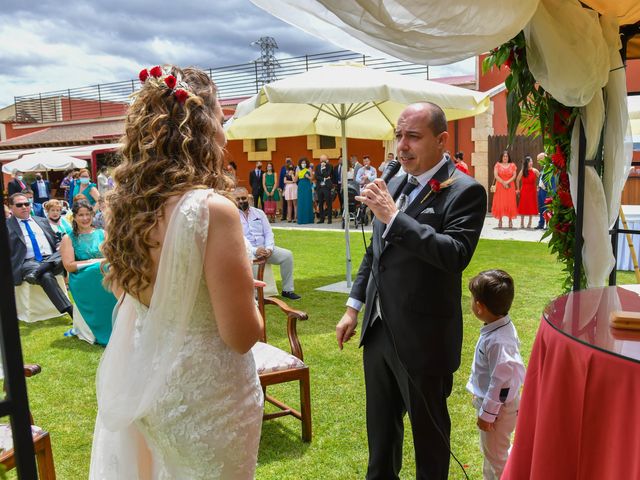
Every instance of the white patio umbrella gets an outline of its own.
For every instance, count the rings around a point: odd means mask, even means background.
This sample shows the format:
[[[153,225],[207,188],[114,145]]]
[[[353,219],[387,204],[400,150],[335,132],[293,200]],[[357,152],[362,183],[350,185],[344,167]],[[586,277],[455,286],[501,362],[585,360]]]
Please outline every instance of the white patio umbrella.
[[[74,168],[87,168],[87,162],[83,160],[67,155],[56,152],[49,151],[47,152],[41,152],[25,155],[16,160],[3,165],[2,169],[3,173],[12,174],[17,171],[26,172],[46,171],[50,170],[59,171]]]
[[[489,94],[456,87],[445,84],[368,68],[360,64],[342,63],[318,68],[265,85],[258,94],[238,105],[232,124],[227,129],[228,139],[261,138],[271,138],[314,134],[341,137],[343,165],[342,173],[343,195],[347,199],[347,137],[387,140],[393,138],[396,120],[403,109],[409,104],[422,101],[430,101],[439,105],[450,120],[473,116],[485,111],[490,105]],[[344,201],[345,210],[346,276],[347,286],[351,287],[351,261],[348,214],[348,203]]]

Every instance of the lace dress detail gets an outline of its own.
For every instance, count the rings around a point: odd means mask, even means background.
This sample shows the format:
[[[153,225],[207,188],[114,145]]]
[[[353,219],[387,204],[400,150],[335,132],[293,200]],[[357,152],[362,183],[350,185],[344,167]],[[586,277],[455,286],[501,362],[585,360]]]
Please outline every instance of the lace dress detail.
[[[153,399],[138,418],[127,428],[141,434],[152,461],[145,467],[152,472],[150,477],[124,470],[123,459],[106,452],[99,466],[93,458],[91,478],[100,479],[240,479],[254,478],[261,426],[263,397],[252,354],[238,354],[225,345],[219,334],[204,277],[201,273],[184,331],[170,365],[154,364],[150,371],[165,371]],[[174,244],[178,253],[170,263],[172,282],[177,287],[168,293],[167,297],[159,300],[160,306],[165,308],[155,309],[157,281],[150,309],[128,296],[135,318],[131,330],[133,338],[130,343],[134,348],[143,342],[147,322],[161,322],[161,330],[167,333],[166,343],[172,343],[171,332],[177,329],[171,312],[178,306],[181,310],[186,308],[180,287],[182,280],[195,274],[188,268],[190,261],[185,257],[192,254],[192,250],[206,243],[207,223],[202,221],[202,203],[207,197],[200,192],[184,199],[176,209],[180,220],[171,228],[179,227]],[[108,444],[95,439],[93,457]],[[96,428],[96,437],[104,432],[99,417]],[[152,316],[154,311],[165,311],[169,314]],[[112,343],[117,339],[115,333],[108,348],[118,348]],[[137,462],[144,463],[144,455],[138,454]]]

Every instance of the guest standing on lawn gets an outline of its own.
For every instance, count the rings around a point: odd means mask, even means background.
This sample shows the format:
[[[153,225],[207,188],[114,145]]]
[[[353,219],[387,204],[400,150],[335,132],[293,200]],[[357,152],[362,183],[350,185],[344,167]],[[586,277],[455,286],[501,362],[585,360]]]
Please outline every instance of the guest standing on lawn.
[[[408,106],[400,115],[395,132],[399,160],[406,174],[392,178],[387,186],[381,178],[369,183],[356,199],[369,207],[375,216],[371,244],[367,249],[351,291],[346,311],[335,328],[339,348],[355,334],[359,311],[365,306],[360,338],[363,351],[369,460],[366,478],[370,480],[398,479],[401,468],[405,413],[409,412],[416,459],[416,479],[447,480],[449,470],[449,443],[451,424],[447,403],[453,384],[453,374],[460,365],[462,337],[461,279],[477,245],[486,212],[486,194],[484,188],[471,177],[460,172],[444,154],[448,137],[446,116],[439,106],[425,102]]]
[[[272,163],[268,161],[266,168],[266,173],[262,176],[263,188],[263,205],[266,205],[266,201],[277,202],[281,199],[280,198],[276,176]],[[270,208],[273,207],[267,215],[271,223],[275,222],[276,211],[274,205],[270,203]]]
[[[298,190],[297,182],[297,178],[294,166],[292,164],[287,167],[287,172],[284,179],[284,195],[285,203],[287,206],[287,215],[286,219],[288,223],[296,222]]]
[[[313,200],[312,196],[311,179],[311,172],[309,168],[309,163],[306,157],[302,157],[299,161],[298,180],[298,190],[297,194],[298,198],[297,224],[309,224],[314,222]]]
[[[508,152],[504,151],[500,159],[494,167],[495,189],[491,211],[493,216],[499,220],[498,228],[503,228],[502,218],[507,216],[509,224],[509,228],[513,228],[513,220],[518,215],[516,196],[516,188],[515,184],[517,167],[513,162]]]
[[[471,374],[466,387],[473,396],[472,402],[477,412],[477,425],[480,431],[480,446],[484,457],[483,472],[483,480],[499,480],[506,463],[510,446],[511,435],[515,428],[520,398],[520,388],[524,380],[525,370],[519,350],[519,341],[515,327],[509,315],[509,311],[514,297],[514,286],[512,276],[501,270],[489,270],[480,273],[470,281],[469,286],[472,296],[471,308],[475,316],[484,323],[476,346]]]
[[[539,171],[533,167],[533,161],[531,156],[527,155],[524,160],[522,169],[517,175],[516,184],[520,186],[519,190],[520,194],[518,208],[518,212],[521,217],[521,221],[520,228],[524,228],[524,217],[528,216],[527,229],[532,228],[532,217],[538,215],[537,190],[537,186],[539,175]]]

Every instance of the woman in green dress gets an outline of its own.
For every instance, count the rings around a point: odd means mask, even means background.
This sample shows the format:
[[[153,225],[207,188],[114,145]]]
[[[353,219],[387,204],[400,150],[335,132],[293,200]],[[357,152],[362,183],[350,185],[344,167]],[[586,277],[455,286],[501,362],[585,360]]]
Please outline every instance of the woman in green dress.
[[[79,173],[78,179],[74,182],[74,186],[71,198],[74,199],[76,195],[81,194],[85,196],[88,202],[91,206],[95,205],[100,196],[96,184],[90,181],[90,175],[89,170],[85,169],[81,169]]]
[[[312,197],[311,178],[311,172],[308,167],[309,163],[306,157],[302,157],[298,163],[299,167],[298,172],[298,213],[297,224],[305,224],[314,223],[313,201]]]
[[[72,206],[73,218],[73,229],[71,233],[63,237],[61,245],[61,254],[64,266],[69,274],[69,285],[75,304],[95,339],[95,343],[106,345],[109,340],[112,329],[112,312],[117,300],[112,293],[104,289],[102,284],[103,276],[100,265],[103,257],[100,247],[104,240],[104,230],[92,227],[93,210],[89,202],[79,201]]]
[[[277,179],[274,170],[273,165],[270,161],[266,166],[267,170],[262,178],[263,188],[263,205],[265,205],[268,200],[277,202],[280,200],[280,196],[277,183]],[[274,211],[267,214],[269,221],[273,223],[275,220],[276,212]]]

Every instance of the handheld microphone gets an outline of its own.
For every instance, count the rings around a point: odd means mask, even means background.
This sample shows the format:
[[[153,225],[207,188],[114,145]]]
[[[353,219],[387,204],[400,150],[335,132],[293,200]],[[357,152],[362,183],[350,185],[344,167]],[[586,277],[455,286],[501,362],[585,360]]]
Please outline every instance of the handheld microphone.
[[[401,166],[400,162],[397,160],[391,160],[384,170],[381,178],[386,184],[396,175],[399,170]],[[356,218],[359,221],[364,218],[367,206],[365,204],[361,204],[358,208],[356,214]]]

